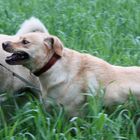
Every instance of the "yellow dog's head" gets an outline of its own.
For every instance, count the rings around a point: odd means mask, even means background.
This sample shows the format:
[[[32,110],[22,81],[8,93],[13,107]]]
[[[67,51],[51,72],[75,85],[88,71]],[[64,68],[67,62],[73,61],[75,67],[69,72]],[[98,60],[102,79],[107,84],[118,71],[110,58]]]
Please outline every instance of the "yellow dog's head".
[[[12,53],[12,55],[7,57],[5,61],[9,64],[12,65],[22,65],[28,68],[33,72],[41,68],[42,67],[47,63],[54,53],[61,57],[63,53],[63,45],[61,41],[55,36],[50,35],[43,33],[28,33],[28,34],[21,36],[18,41],[14,42],[8,41],[3,43],[2,46],[4,50],[10,53]]]

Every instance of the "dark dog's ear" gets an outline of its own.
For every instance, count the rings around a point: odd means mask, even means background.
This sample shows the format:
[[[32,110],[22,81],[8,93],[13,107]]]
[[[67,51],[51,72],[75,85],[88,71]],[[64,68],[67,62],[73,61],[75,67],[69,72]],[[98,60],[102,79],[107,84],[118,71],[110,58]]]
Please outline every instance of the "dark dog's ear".
[[[62,56],[63,46],[63,45],[59,38],[58,38],[54,36],[49,36],[51,37],[48,37],[44,39],[44,43],[49,49],[53,49],[56,54],[60,56]]]

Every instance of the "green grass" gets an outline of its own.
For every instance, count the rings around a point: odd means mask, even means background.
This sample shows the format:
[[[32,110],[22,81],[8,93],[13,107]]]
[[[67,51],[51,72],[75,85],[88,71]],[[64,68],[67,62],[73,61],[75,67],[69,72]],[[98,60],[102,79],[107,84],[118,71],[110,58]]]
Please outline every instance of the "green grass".
[[[56,35],[64,42],[65,46],[82,52],[86,52],[104,59],[112,64],[125,66],[132,65],[139,65],[140,61],[140,1],[138,0],[64,0],[32,0],[28,1],[22,0],[0,0],[0,32],[6,34],[14,34],[18,29],[20,24],[26,19],[32,16],[36,16],[47,26],[50,33]],[[44,111],[42,105],[37,101],[28,96],[28,102],[20,107],[18,103],[12,101],[9,106],[3,105],[0,108],[0,139],[3,140],[137,140],[138,138],[136,134],[136,128],[140,128],[139,122],[140,106],[138,102],[134,99],[130,98],[130,100],[123,105],[120,105],[109,111],[103,108],[101,96],[94,97],[90,96],[86,105],[86,111],[85,116],[68,119],[62,107],[52,107],[51,113]]]

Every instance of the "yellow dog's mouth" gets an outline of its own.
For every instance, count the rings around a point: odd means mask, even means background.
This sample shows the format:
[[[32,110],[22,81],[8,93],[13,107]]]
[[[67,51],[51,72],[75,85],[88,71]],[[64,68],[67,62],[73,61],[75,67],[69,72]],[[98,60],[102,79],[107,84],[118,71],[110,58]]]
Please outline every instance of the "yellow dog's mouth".
[[[6,57],[5,61],[7,61],[5,62],[11,65],[18,65],[22,64],[22,62],[28,59],[29,59],[29,54],[23,51],[16,51],[18,52],[14,52],[11,56]]]

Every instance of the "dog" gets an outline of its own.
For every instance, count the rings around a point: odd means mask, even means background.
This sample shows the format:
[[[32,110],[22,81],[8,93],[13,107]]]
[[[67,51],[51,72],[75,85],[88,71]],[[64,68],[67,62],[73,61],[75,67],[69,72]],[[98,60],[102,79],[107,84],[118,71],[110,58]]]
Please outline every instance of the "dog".
[[[140,100],[140,68],[135,66],[133,67],[124,67],[112,65],[104,60],[91,55],[90,54],[80,53],[74,50],[65,47],[59,38],[55,36],[42,33],[28,33],[28,34],[21,36],[19,40],[14,42],[8,41],[2,44],[3,49],[8,52],[13,54],[5,59],[6,63],[12,65],[22,65],[30,70],[34,75],[38,76],[42,86],[43,92],[43,99],[47,101],[48,97],[54,99],[56,103],[61,104],[65,107],[66,111],[73,116],[77,115],[79,108],[86,102],[86,98],[83,93],[90,93],[91,91],[96,94],[96,92],[101,86],[105,90],[104,101],[104,106],[110,107],[115,104],[122,103],[126,101],[129,95],[130,91]]]
[[[17,35],[8,35],[0,34],[0,46],[1,44],[0,51],[0,64],[1,64],[17,74],[33,85],[35,87],[32,87],[26,83],[25,83],[15,76],[12,75],[14,74],[8,71],[8,70],[1,66],[0,67],[0,102],[2,102],[6,100],[7,98],[19,93],[25,90],[30,90],[31,92],[35,92],[34,88],[40,89],[40,86],[38,78],[33,75],[31,75],[29,70],[26,68],[22,66],[13,66],[7,65],[4,60],[4,59],[10,54],[4,51],[3,52],[2,46],[2,42],[4,42],[7,40],[12,40],[10,41],[16,40],[20,37],[18,36],[31,32],[41,32],[48,33],[48,31],[40,20],[34,17],[32,17],[29,19],[24,21],[20,28],[16,34]]]

